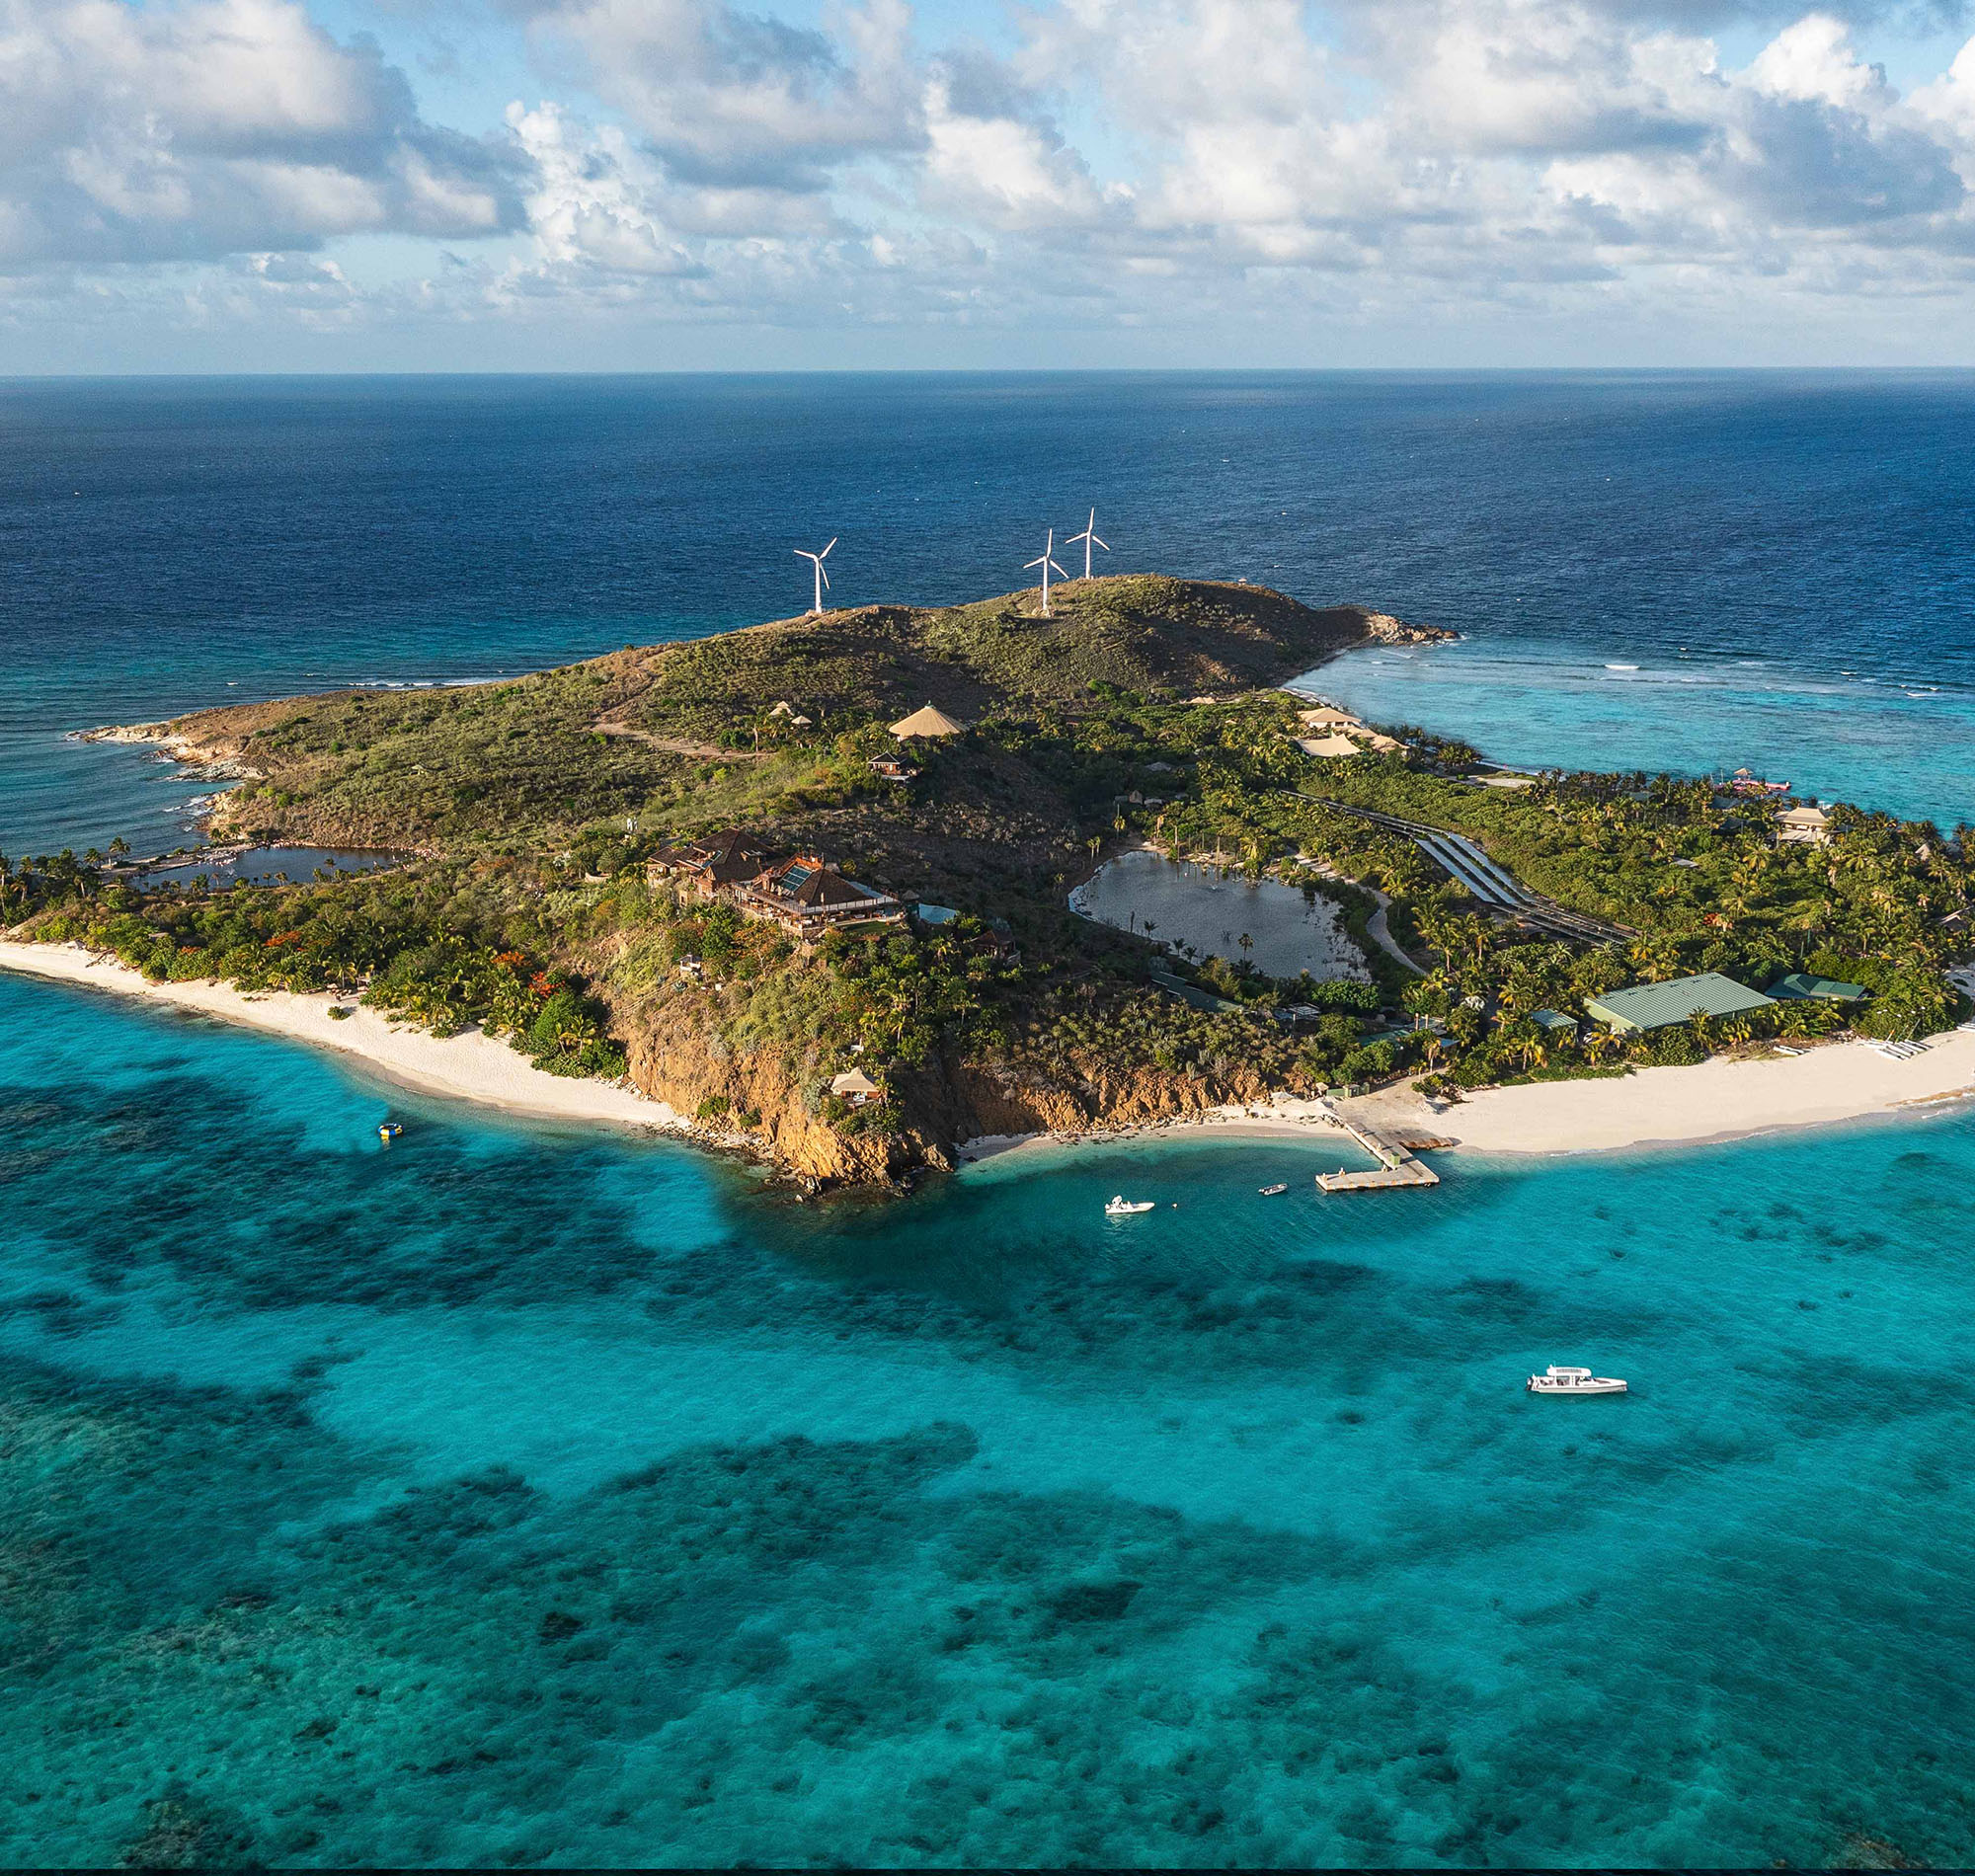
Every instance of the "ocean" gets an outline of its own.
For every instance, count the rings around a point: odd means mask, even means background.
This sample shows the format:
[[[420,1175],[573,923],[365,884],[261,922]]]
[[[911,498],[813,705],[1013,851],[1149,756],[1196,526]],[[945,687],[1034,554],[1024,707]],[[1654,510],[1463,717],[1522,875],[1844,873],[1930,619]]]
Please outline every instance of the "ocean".
[[[1438,1189],[1323,1202],[1309,1184],[1336,1148],[1250,1140],[1071,1148],[983,1163],[905,1202],[790,1207],[745,1169],[675,1145],[514,1122],[410,1095],[281,1042],[62,986],[0,977],[0,1488],[6,1493],[0,1862],[1720,1865],[1975,1857],[1965,1779],[1975,1724],[1953,1670],[1974,1623],[1966,1217],[1975,1123],[1961,1113],[1719,1147],[1548,1162],[1444,1160]],[[1263,376],[19,384],[2,386],[0,848],[179,841],[192,784],[138,750],[63,741],[74,728],[336,682],[449,682],[800,609],[809,572],[791,549],[836,537],[834,598],[941,598],[996,589],[1095,502],[1115,566],[1264,580],[1310,600],[1358,599],[1466,635],[1416,659],[1360,653],[1312,681],[1381,715],[1465,733],[1497,759],[1763,769],[1949,824],[1970,800],[1969,377],[1696,375],[1442,378]],[[1625,1400],[1535,1402],[1522,1376],[1575,1359],[1633,1380]],[[1125,1188],[1162,1209],[1110,1222],[1101,1202]]]

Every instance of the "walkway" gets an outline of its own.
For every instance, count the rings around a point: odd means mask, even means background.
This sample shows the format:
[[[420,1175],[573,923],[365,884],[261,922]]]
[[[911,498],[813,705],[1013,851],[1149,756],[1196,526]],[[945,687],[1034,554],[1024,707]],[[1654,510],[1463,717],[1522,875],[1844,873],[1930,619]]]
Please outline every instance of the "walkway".
[[[1447,873],[1484,906],[1505,913],[1534,928],[1575,941],[1602,944],[1626,940],[1638,935],[1628,929],[1588,915],[1577,913],[1524,888],[1471,840],[1460,834],[1402,818],[1297,791],[1284,791],[1299,799],[1364,820],[1411,838],[1424,854]]]

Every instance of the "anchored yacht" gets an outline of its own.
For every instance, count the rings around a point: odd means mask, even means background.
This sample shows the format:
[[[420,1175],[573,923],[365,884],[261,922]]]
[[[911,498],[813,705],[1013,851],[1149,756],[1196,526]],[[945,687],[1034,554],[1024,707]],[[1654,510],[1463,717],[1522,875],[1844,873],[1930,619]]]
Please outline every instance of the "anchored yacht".
[[[1150,1212],[1155,1209],[1155,1202],[1129,1202],[1120,1195],[1113,1198],[1104,1208],[1107,1216],[1119,1216]]]
[[[1527,1390],[1534,1393],[1565,1395],[1598,1395],[1622,1394],[1627,1391],[1627,1384],[1623,1379],[1596,1376],[1590,1368],[1575,1367],[1562,1367],[1551,1365],[1543,1374],[1530,1376],[1526,1384]]]

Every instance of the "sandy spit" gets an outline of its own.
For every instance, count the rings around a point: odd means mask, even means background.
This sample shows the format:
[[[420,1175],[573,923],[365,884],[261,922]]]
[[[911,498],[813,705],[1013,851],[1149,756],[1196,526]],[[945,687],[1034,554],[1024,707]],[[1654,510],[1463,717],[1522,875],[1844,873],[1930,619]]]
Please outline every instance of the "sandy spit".
[[[231,1021],[358,1058],[376,1072],[410,1087],[532,1116],[672,1130],[684,1128],[676,1112],[623,1084],[553,1076],[540,1070],[506,1043],[472,1030],[446,1039],[387,1020],[381,1013],[324,993],[270,992],[250,995],[226,984],[202,981],[155,983],[113,958],[100,957],[75,944],[0,943],[0,969],[104,989]],[[353,1009],[347,1019],[332,1018],[331,1007]]]

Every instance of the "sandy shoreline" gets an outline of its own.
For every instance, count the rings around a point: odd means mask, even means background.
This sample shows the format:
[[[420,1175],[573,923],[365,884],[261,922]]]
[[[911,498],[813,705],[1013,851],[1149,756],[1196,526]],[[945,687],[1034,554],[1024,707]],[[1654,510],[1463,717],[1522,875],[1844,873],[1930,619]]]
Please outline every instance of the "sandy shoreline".
[[[1864,1042],[1827,1043],[1793,1057],[1730,1060],[1719,1056],[1694,1066],[1647,1067],[1627,1076],[1529,1084],[1483,1091],[1437,1113],[1408,1089],[1388,1090],[1339,1105],[1370,1124],[1427,1128],[1470,1150],[1506,1154],[1581,1153],[1659,1145],[1692,1145],[1859,1120],[1975,1096],[1975,1032],[1957,1030],[1933,1038],[1924,1053],[1905,1060],[1886,1058]]]
[[[1975,1096],[1975,1032],[1955,1031],[1933,1039],[1925,1053],[1906,1061],[1887,1058],[1862,1042],[1824,1044],[1797,1056],[1733,1061],[1719,1057],[1692,1067],[1650,1067],[1626,1076],[1530,1084],[1482,1091],[1452,1107],[1436,1108],[1404,1086],[1331,1103],[1293,1100],[1219,1109],[1197,1119],[1073,1136],[1006,1135],[963,1143],[962,1155],[973,1162],[1081,1144],[1119,1144],[1163,1137],[1326,1138],[1348,1144],[1330,1110],[1376,1130],[1427,1133],[1452,1142],[1452,1150],[1519,1156],[1592,1153],[1657,1146],[1693,1146],[1895,1114]]]
[[[999,1135],[961,1143],[962,1164],[1055,1149],[1169,1137],[1344,1139],[1331,1110],[1377,1129],[1417,1131],[1449,1139],[1455,1149],[1499,1154],[1583,1153],[1658,1145],[1693,1145],[1891,1114],[1975,1095],[1975,1031],[1953,1031],[1911,1059],[1891,1060],[1859,1042],[1818,1046],[1800,1055],[1643,1069],[1627,1076],[1532,1084],[1484,1091],[1438,1111],[1405,1086],[1334,1103],[1285,1098],[1146,1127],[1074,1135]],[[153,983],[117,961],[76,946],[0,942],[0,969],[98,988],[243,1024],[354,1057],[387,1078],[416,1089],[544,1118],[690,1132],[675,1111],[624,1085],[547,1075],[503,1042],[474,1031],[443,1039],[326,994],[249,993],[215,982]],[[332,1018],[331,1007],[354,1008],[348,1018]]]
[[[154,983],[113,958],[98,957],[78,945],[0,942],[0,969],[106,990],[239,1023],[355,1057],[384,1076],[412,1088],[539,1117],[679,1131],[683,1123],[671,1108],[624,1085],[547,1075],[509,1045],[474,1030],[444,1039],[407,1025],[393,1025],[381,1013],[324,993],[270,992],[250,995],[230,985],[204,981]],[[347,1019],[330,1016],[331,1007],[353,1009]]]

